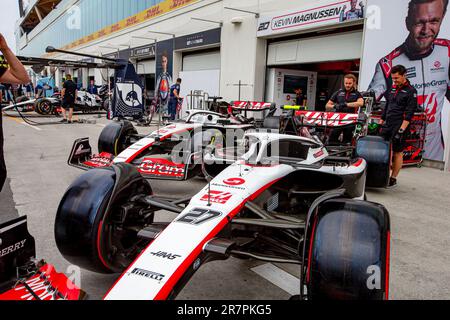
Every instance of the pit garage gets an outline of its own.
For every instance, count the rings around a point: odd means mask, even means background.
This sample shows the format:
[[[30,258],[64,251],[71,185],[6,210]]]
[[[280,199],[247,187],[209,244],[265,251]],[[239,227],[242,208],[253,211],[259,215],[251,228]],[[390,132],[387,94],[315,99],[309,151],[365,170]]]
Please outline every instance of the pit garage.
[[[324,111],[326,103],[334,92],[342,88],[343,77],[349,73],[359,76],[361,53],[361,45],[363,36],[362,25],[358,25],[353,27],[336,30],[324,31],[268,40],[266,83],[266,101],[272,101],[279,105],[294,105],[296,98],[296,90],[300,88],[307,101],[305,106],[310,110]]]

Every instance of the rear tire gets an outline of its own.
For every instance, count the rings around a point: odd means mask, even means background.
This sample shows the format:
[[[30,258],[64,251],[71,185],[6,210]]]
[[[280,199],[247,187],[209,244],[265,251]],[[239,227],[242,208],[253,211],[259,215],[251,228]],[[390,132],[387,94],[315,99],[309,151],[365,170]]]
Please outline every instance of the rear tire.
[[[389,142],[384,140],[382,137],[374,136],[368,136],[361,138],[357,141],[356,156],[365,159],[368,165],[367,173],[366,186],[374,188],[384,188],[388,186],[390,176],[391,158],[391,146]]]
[[[389,289],[389,257],[390,225],[388,212],[383,206],[368,202],[343,199],[328,200],[321,205],[312,227],[313,233],[310,239],[310,248],[308,254],[308,265],[306,282],[308,287],[308,299],[371,300],[387,300]]]
[[[130,146],[129,137],[133,134],[137,134],[137,131],[132,124],[128,121],[122,121],[118,122],[113,122],[111,123],[103,129],[99,137],[98,144],[98,149],[100,153],[105,152],[109,153],[115,156],[119,155],[123,151]]]
[[[53,106],[50,100],[46,99],[41,99],[36,102],[35,109],[36,112],[41,115],[48,115],[52,113],[53,113]]]

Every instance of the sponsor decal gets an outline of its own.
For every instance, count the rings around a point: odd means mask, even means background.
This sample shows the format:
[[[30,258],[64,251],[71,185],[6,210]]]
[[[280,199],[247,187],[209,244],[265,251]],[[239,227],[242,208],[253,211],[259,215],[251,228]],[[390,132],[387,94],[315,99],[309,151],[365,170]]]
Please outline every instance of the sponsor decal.
[[[423,95],[418,96],[418,104],[422,106],[424,106],[425,112],[427,116],[427,120],[428,124],[432,124],[436,122],[437,113],[438,107],[438,102],[437,98],[436,93],[432,93],[431,95],[427,95],[423,96]]]
[[[435,68],[441,68],[442,65],[440,61],[436,61],[434,64]]]
[[[264,31],[269,29],[270,23],[271,22],[263,22],[262,24],[261,22],[258,28],[258,31]]]
[[[312,156],[314,156],[314,158],[318,158],[324,155],[324,151],[322,150],[320,150],[320,151],[316,153]]]
[[[0,251],[0,257],[3,257],[8,255],[21,249],[25,246],[26,240],[27,239],[20,241],[13,245],[9,246],[5,248]]]
[[[321,126],[326,126],[335,127],[347,125],[356,123],[358,120],[358,115],[356,114],[339,113],[327,112],[315,112],[301,111],[297,111],[296,116],[302,117],[302,120],[309,124]]]
[[[216,183],[212,183],[212,186],[219,187],[229,188],[239,190],[245,190],[245,188],[243,187],[229,185]]]
[[[200,0],[165,0],[134,15],[128,17],[114,24],[96,31],[61,48],[65,50],[70,50],[80,45],[100,39],[133,26],[137,24],[156,18],[162,15],[197,2]],[[48,54],[45,56],[49,56],[53,54]]]
[[[270,108],[272,104],[270,103],[264,102],[260,102],[240,101],[235,101],[233,104],[233,108],[236,109],[258,110],[262,110]]]
[[[85,165],[93,167],[110,167],[113,162],[113,157],[111,154],[104,152],[102,153],[94,156],[89,160],[83,163]]]
[[[203,196],[200,200],[203,201],[211,202],[212,203],[225,204],[231,199],[232,195],[231,193],[222,191],[215,191],[211,190],[211,191]]]
[[[91,153],[91,148],[84,148],[84,144],[80,144],[75,153],[76,156],[80,156],[79,155]]]
[[[447,80],[433,80],[433,81],[425,83],[426,84],[420,83],[414,84],[413,87],[417,90],[423,89],[424,87],[426,88],[440,86],[447,86],[448,84]]]
[[[170,260],[174,260],[181,257],[181,255],[174,254],[166,252],[160,251],[156,252],[151,252],[150,254],[157,257],[164,258]]]
[[[223,181],[223,183],[230,186],[236,186],[244,184],[246,181],[244,179],[240,178],[230,178]]]
[[[144,277],[150,279],[158,281],[162,281],[165,277],[165,275],[158,273],[154,272],[139,268],[134,268],[131,274]]]
[[[175,221],[178,222],[185,223],[193,225],[199,225],[219,217],[222,216],[222,213],[214,210],[198,208],[195,208]]]
[[[77,300],[80,298],[81,290],[65,275],[57,272],[53,266],[49,265],[45,265],[33,276],[24,281],[27,285],[35,294],[40,300]],[[0,295],[0,300],[19,301],[26,301],[37,300],[23,284],[17,284],[13,289]]]
[[[138,168],[139,172],[143,174],[160,176],[173,177],[184,177],[185,171],[185,166],[182,164],[177,164],[165,159],[161,159],[145,158],[141,164]]]

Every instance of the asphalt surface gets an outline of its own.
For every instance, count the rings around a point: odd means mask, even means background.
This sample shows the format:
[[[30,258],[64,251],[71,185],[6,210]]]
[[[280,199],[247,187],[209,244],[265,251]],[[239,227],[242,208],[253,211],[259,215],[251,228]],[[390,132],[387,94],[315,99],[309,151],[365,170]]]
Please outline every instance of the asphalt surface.
[[[427,168],[409,168],[401,174],[399,187],[395,190],[368,190],[368,199],[385,205],[391,214],[392,239],[391,248],[391,285],[390,296],[394,299],[448,299],[450,295],[450,232],[450,200],[448,196],[450,188],[450,174]],[[54,220],[59,202],[68,186],[82,172],[67,165],[67,159],[74,140],[81,137],[89,137],[94,150],[98,136],[108,120],[92,115],[84,115],[80,118],[95,120],[96,124],[49,125],[34,127],[28,126],[18,119],[4,118],[4,124],[6,161],[9,172],[9,180],[0,195],[0,223],[21,215],[27,215],[30,233],[35,237],[38,257],[55,265],[59,271],[72,273],[74,269],[60,254],[56,247],[53,234]],[[268,299],[288,299],[293,292],[289,288],[292,284],[292,275],[299,277],[297,267],[279,265],[275,266],[250,260],[231,259],[226,261],[213,262],[201,267],[177,299],[249,299],[253,300]],[[118,275],[102,275],[80,270],[81,287],[89,294],[90,299],[101,299],[116,279]],[[194,194],[203,187],[204,181],[198,179],[187,182],[174,182],[152,181],[155,193],[179,197]],[[158,219],[171,221],[171,214],[161,214]],[[152,131],[147,128],[137,128],[143,133]]]

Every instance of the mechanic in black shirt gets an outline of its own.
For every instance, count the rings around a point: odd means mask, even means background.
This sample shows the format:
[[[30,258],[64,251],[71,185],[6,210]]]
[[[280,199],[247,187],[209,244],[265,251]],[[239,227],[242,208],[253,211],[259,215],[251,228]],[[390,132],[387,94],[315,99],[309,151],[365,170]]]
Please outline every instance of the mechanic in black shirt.
[[[24,67],[14,54],[10,49],[5,39],[0,32],[0,50],[3,55],[4,56],[0,56],[0,83],[17,84],[25,84],[30,82],[29,77]],[[4,142],[2,126],[2,116],[0,112],[0,191],[1,191],[6,180],[6,175],[7,173],[4,158],[3,144]]]
[[[77,95],[77,86],[72,80],[72,76],[69,74],[66,75],[66,80],[63,85],[63,88],[61,92],[62,104],[63,120],[60,122],[67,123],[71,124],[72,122],[73,111]],[[69,116],[67,120],[66,108],[67,109],[68,108],[69,110]]]
[[[392,173],[388,187],[392,188],[397,186],[397,178],[403,165],[403,160],[405,144],[405,137],[407,134],[411,120],[418,107],[417,92],[411,85],[407,78],[407,71],[406,66],[398,65],[392,68],[392,74],[393,88],[385,94],[387,103],[382,115],[381,120],[382,129],[381,134],[387,141],[391,141],[394,154],[393,158]]]
[[[359,108],[364,107],[364,100],[360,92],[357,91],[357,78],[352,74],[347,74],[344,78],[344,89],[341,89],[333,94],[326,106],[327,111],[333,111],[334,108],[337,113],[358,113]],[[339,144],[339,138],[342,132],[343,134],[343,144],[351,143],[353,137],[353,133],[355,129],[355,125],[350,125],[343,128],[334,129],[331,134],[329,143],[334,145],[335,144]]]
[[[303,94],[303,90],[301,88],[297,88],[299,89],[295,90],[296,95],[295,100],[295,105],[297,106],[306,107],[307,103],[307,97]]]

